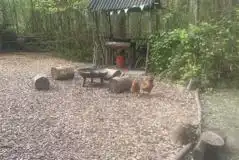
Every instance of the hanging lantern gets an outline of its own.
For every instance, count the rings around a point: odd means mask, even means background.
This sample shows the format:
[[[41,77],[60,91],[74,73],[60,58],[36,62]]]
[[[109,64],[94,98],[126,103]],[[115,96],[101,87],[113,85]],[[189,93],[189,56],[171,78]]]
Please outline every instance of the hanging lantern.
[[[129,9],[124,9],[124,11],[127,15],[128,10]]]
[[[143,12],[144,6],[145,5],[140,5],[141,12],[142,10]]]

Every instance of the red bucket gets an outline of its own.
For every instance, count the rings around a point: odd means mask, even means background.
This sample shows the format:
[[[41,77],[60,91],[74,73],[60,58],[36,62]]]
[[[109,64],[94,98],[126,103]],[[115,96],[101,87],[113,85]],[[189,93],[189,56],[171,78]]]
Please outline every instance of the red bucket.
[[[116,63],[117,67],[122,68],[125,66],[125,61],[124,56],[117,56],[116,59]]]

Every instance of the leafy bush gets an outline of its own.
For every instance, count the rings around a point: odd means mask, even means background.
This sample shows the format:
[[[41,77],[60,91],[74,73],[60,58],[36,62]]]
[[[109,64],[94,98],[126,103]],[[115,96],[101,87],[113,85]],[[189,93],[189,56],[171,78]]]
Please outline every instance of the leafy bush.
[[[202,23],[198,25],[189,25],[189,27],[185,29],[176,29],[170,32],[160,33],[155,34],[151,38],[151,53],[150,62],[151,70],[157,73],[165,72],[168,78],[170,78],[173,80],[187,81],[191,78],[196,77],[201,78],[202,81],[207,82],[212,82],[224,76],[225,72],[229,72],[232,65],[237,62],[234,60],[238,59],[237,51],[231,49],[233,46],[232,42],[235,42],[235,37],[233,37],[230,29],[230,25],[222,26],[224,25],[214,25],[207,23]],[[233,62],[231,60],[234,55]],[[236,44],[234,47],[236,48]]]

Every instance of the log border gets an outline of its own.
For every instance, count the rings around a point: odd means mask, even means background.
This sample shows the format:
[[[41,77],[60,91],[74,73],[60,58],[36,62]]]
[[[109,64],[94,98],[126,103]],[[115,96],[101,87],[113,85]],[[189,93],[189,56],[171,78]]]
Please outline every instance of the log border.
[[[194,92],[195,100],[198,110],[198,127],[199,133],[201,136],[202,130],[202,105],[200,101],[200,97],[199,88],[197,88]],[[195,144],[190,143],[186,145],[185,145],[183,149],[182,149],[176,154],[175,159],[176,160],[183,160],[183,159],[191,150],[195,145]]]
[[[198,124],[199,122],[198,126],[199,132],[201,136],[202,130],[202,105],[200,100],[200,96],[199,89],[198,87],[195,92],[195,99],[198,110]]]

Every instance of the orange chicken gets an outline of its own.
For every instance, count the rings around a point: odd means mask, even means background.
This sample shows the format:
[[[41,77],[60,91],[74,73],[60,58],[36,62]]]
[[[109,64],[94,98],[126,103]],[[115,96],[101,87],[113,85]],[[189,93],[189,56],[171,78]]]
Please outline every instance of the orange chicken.
[[[150,94],[154,86],[153,81],[154,81],[154,77],[150,76],[146,77],[145,77],[142,82],[140,88],[141,86],[141,90],[144,92],[148,92],[146,93]]]
[[[131,87],[131,92],[134,93],[139,94],[140,92],[140,86],[139,82],[135,79],[136,80],[133,80]]]

